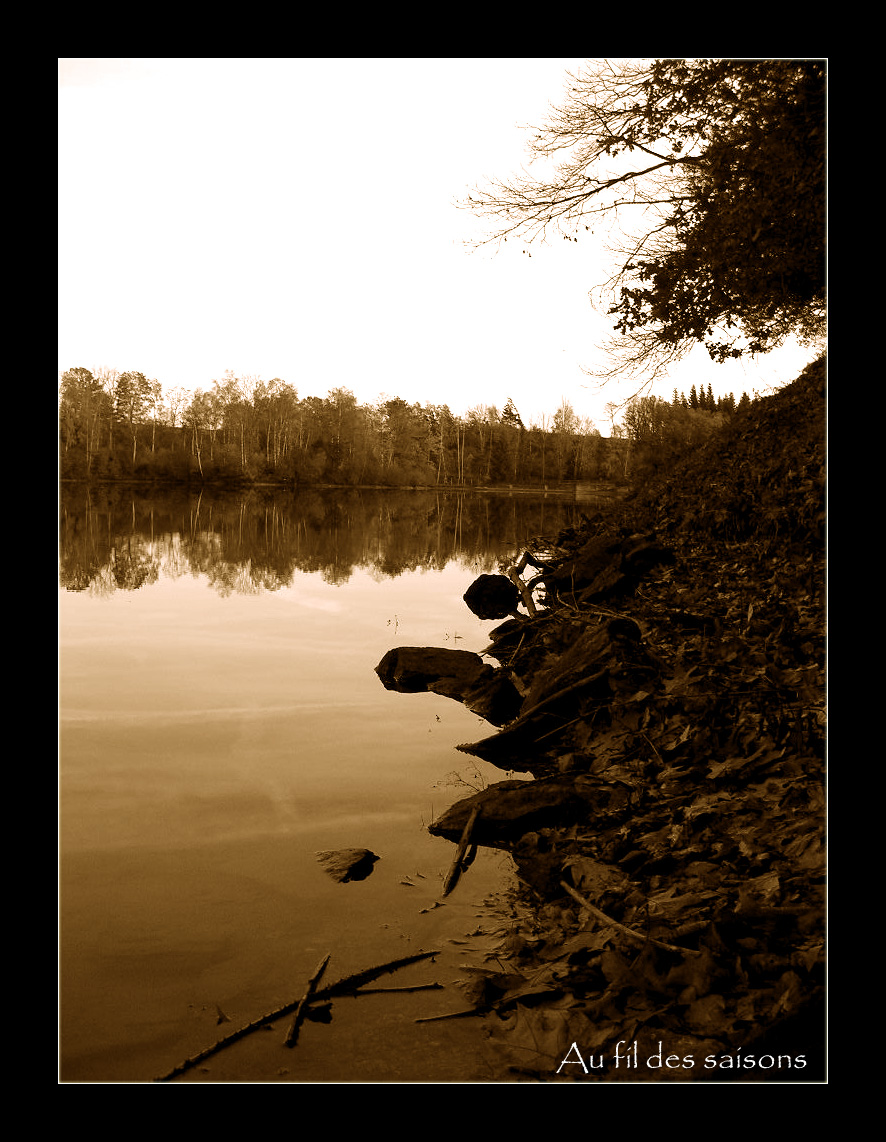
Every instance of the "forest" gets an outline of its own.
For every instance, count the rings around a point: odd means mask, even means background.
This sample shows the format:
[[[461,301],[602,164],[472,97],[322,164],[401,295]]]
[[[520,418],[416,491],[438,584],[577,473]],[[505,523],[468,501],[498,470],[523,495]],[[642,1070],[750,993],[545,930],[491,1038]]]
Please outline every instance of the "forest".
[[[373,404],[359,404],[349,388],[334,388],[326,398],[303,397],[285,380],[235,376],[231,371],[205,391],[169,390],[140,372],[74,367],[63,372],[59,390],[61,479],[97,482],[147,480],[173,483],[323,485],[410,487],[554,486],[570,481],[604,481],[622,485],[669,464],[702,443],[737,410],[750,403],[748,395],[714,398],[710,385],[665,399],[637,395],[622,411],[622,423],[615,423],[618,406],[611,404],[611,435],[605,436],[564,398],[554,413],[526,426],[510,398],[502,410],[480,404],[459,417],[444,404],[411,404],[397,397],[382,396]]]

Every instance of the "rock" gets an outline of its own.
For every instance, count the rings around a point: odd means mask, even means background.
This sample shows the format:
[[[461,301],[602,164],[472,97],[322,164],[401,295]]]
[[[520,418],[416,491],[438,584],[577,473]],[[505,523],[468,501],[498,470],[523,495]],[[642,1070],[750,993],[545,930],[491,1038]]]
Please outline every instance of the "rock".
[[[522,699],[514,685],[504,673],[485,663],[479,655],[472,652],[428,647],[400,647],[388,651],[375,670],[386,689],[404,693],[434,692],[464,703],[470,710],[496,726],[502,726],[517,715]]]
[[[592,538],[568,559],[546,575],[544,580],[546,589],[554,594],[570,593],[579,596],[583,602],[600,601],[631,593],[642,576],[655,565],[674,563],[674,555],[672,551],[645,535],[629,535],[615,542],[610,538]]]
[[[466,688],[476,685],[491,668],[477,654],[467,651],[429,647],[401,647],[390,650],[376,667],[376,672],[386,689],[407,693],[425,692],[441,679],[450,679]]]
[[[635,536],[624,545],[623,560],[623,567],[629,574],[639,577],[654,566],[662,564],[671,565],[676,561],[672,550],[654,541],[642,538],[634,544]]]
[[[568,591],[577,592],[587,589],[600,576],[605,572],[618,571],[620,563],[620,543],[615,543],[609,538],[595,538],[590,540],[581,547],[570,557],[546,573],[544,580],[546,589],[554,594]]]
[[[323,851],[316,854],[319,862],[330,877],[340,883],[365,880],[372,872],[375,864],[380,858],[366,848],[347,848],[349,849]]]
[[[474,614],[481,619],[502,619],[516,612],[520,599],[520,594],[516,586],[507,576],[499,574],[482,574],[472,583],[463,596],[464,601]]]
[[[615,695],[629,694],[653,686],[661,668],[646,650],[638,624],[630,618],[615,618],[605,625],[570,628],[570,640],[547,657],[546,663],[535,670],[518,715],[498,732],[479,741],[457,745],[459,751],[482,759],[502,769],[543,775],[558,767],[560,753],[570,751],[569,727],[585,713],[608,706]]]
[[[573,779],[557,779],[543,782],[509,780],[496,783],[477,794],[458,802],[427,828],[430,833],[457,842],[474,807],[479,805],[480,813],[473,827],[472,840],[479,845],[505,845],[528,832],[549,826],[586,822],[590,814],[589,802],[577,792]]]

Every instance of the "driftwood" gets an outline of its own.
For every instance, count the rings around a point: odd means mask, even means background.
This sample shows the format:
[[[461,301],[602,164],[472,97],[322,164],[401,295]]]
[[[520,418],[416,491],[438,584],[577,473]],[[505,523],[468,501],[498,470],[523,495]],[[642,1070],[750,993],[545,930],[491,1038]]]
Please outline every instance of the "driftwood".
[[[259,1017],[243,1027],[237,1029],[202,1051],[190,1057],[154,1081],[167,1082],[186,1072],[251,1033],[297,1010],[303,1000],[297,999]],[[322,989],[314,991],[310,999],[312,1003],[344,995],[360,995],[359,987],[373,981],[382,975],[394,972],[413,963],[440,955],[439,949],[407,956],[344,978]]]
[[[468,851],[474,825],[480,813],[480,806],[474,806],[466,823],[459,842],[453,863],[445,880],[442,894],[444,898],[455,888],[462,874],[472,863],[476,854],[476,844]]]
[[[305,992],[300,1000],[285,1040],[285,1046],[292,1048],[296,1044],[300,1027],[306,1015],[308,1006],[314,994],[317,985],[323,974],[331,956],[327,954],[318,966],[314,974],[308,982]]]

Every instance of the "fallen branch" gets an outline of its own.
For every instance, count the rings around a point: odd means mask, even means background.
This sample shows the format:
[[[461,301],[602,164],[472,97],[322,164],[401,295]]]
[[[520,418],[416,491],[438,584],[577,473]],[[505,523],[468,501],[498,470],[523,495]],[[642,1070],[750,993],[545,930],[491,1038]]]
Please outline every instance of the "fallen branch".
[[[476,821],[480,812],[480,806],[474,806],[463,830],[453,863],[445,880],[442,894],[444,898],[455,888],[462,874],[472,863],[476,850],[466,859],[466,855],[470,842],[471,835]]]
[[[514,568],[510,568],[507,573],[508,577],[517,588],[521,596],[524,605],[530,617],[534,619],[537,615],[537,609],[531,591],[520,577],[518,573]]]
[[[297,1001],[285,1005],[260,1017],[248,1024],[230,1033],[207,1048],[188,1058],[168,1072],[153,1081],[157,1082],[167,1082],[192,1069],[197,1065],[253,1032],[292,1012],[299,1005]]]
[[[253,1032],[295,1011],[303,1001],[299,998],[263,1015],[243,1027],[232,1032],[202,1051],[188,1058],[164,1075],[153,1081],[160,1082],[170,1081]],[[313,1002],[347,994],[359,994],[357,989],[364,983],[371,982],[380,976],[411,964],[440,954],[438,950],[408,956],[346,977],[327,987],[314,992],[311,998]]]
[[[598,909],[564,881],[560,881],[561,887],[583,907],[604,924],[614,928],[633,942],[643,945],[649,944],[662,950],[681,955],[691,955],[696,956],[702,954],[697,950],[689,949],[663,942],[644,934],[631,929],[611,918]]]
[[[300,1028],[307,1012],[307,1008],[313,997],[317,984],[322,976],[331,957],[328,953],[318,966],[314,974],[309,980],[305,991],[298,1004],[296,1011],[285,1040],[285,1046],[289,1048],[294,1047],[297,1041]]]

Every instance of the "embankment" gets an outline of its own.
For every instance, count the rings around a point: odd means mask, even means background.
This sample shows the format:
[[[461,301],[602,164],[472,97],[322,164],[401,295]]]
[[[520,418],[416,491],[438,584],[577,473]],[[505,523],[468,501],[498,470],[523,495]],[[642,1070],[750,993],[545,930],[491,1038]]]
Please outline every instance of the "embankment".
[[[475,808],[472,842],[508,849],[526,889],[498,958],[472,992],[506,1072],[514,1081],[676,1081],[819,1082],[825,1075],[824,993],[825,509],[825,359],[776,394],[756,402],[665,480],[568,532],[540,541],[508,572],[516,597],[507,600],[487,654],[498,666],[483,676],[483,701],[504,703],[497,733],[459,748],[502,769],[502,781],[453,806],[430,830],[458,842]],[[450,677],[439,691],[466,700]],[[514,782],[513,770],[534,778]]]

